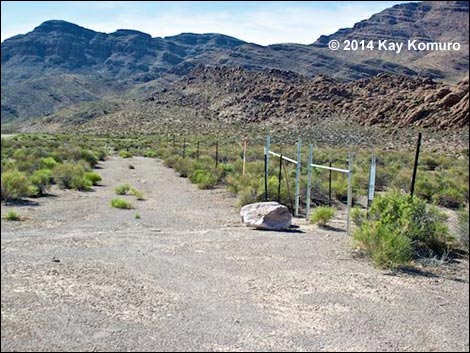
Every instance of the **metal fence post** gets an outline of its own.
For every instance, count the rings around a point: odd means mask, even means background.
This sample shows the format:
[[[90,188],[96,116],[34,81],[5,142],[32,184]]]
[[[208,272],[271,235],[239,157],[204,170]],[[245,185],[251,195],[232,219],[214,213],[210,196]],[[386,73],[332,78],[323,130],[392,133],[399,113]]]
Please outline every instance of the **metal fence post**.
[[[332,170],[330,169],[329,172],[329,179],[328,188],[329,186],[328,193],[328,206],[331,207],[332,193]],[[332,163],[330,159],[329,164],[329,168],[330,168],[332,167]]]
[[[218,166],[219,153],[219,149],[218,140],[216,142],[216,147],[215,162],[215,168],[219,167]]]
[[[265,172],[264,174],[265,181],[264,179],[265,185],[265,190],[264,201],[268,201],[268,179],[269,163],[269,159],[270,141],[270,137],[269,134],[266,138],[266,140],[264,152]]]
[[[244,176],[246,172],[246,158],[247,142],[247,138],[248,137],[244,136],[243,141],[243,160],[242,175]]]
[[[410,192],[411,199],[413,199],[416,178],[419,159],[420,148],[421,144],[422,135],[421,131],[418,135],[418,139],[416,149],[414,165],[412,178]]]
[[[278,182],[278,195],[277,200],[279,204],[281,201],[281,191],[282,173],[282,164],[283,160],[282,151],[282,147],[280,151],[279,164]]]
[[[350,215],[352,200],[352,184],[351,186],[352,180],[352,155],[353,154],[349,153],[348,164],[348,179],[347,200],[347,234],[350,235]]]
[[[300,193],[300,183],[301,163],[301,146],[302,142],[300,138],[298,139],[297,148],[297,158],[296,179],[296,184],[295,205],[295,216],[298,217],[299,213]]]
[[[185,156],[186,144],[186,138],[184,138],[183,143],[183,156],[182,156],[184,160]]]
[[[197,164],[199,161],[199,156],[200,146],[200,142],[198,139],[197,144],[196,159]]]
[[[366,208],[367,212],[373,199],[374,199],[375,190],[376,170],[376,156],[372,154],[369,172],[369,180],[368,191],[367,204]]]
[[[309,145],[308,166],[308,176],[306,202],[306,218],[308,221],[310,211],[311,195],[311,186],[312,172],[312,168],[311,164],[313,163],[313,145],[311,144]]]

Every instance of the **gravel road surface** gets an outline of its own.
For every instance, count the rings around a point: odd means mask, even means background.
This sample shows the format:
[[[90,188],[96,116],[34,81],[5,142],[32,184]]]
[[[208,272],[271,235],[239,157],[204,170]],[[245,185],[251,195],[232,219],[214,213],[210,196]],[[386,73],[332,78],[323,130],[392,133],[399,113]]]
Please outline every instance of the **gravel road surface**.
[[[406,273],[394,273],[375,269],[368,260],[354,257],[349,238],[344,231],[324,230],[297,220],[299,227],[297,232],[265,232],[248,229],[241,224],[235,199],[222,190],[201,191],[156,160],[135,157],[127,160],[114,157],[101,164],[102,185],[84,193],[52,189],[52,195],[15,206],[2,205],[1,214],[13,209],[25,218],[20,222],[1,221],[1,347],[3,351],[279,351],[469,351],[469,280],[468,261]],[[146,194],[145,202],[125,195],[135,206],[134,211],[110,208],[115,186],[128,182]],[[334,224],[337,228],[344,227],[344,221],[338,218]]]

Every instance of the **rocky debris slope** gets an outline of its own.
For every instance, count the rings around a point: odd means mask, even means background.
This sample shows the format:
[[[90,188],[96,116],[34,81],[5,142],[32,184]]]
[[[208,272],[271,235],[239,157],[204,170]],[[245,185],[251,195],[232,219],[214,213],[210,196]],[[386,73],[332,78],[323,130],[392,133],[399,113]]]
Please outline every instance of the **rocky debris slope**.
[[[198,65],[239,67],[258,72],[268,69],[292,71],[311,78],[323,74],[344,81],[351,81],[384,73],[412,76],[424,76],[455,83],[468,71],[469,1],[429,2],[398,4],[358,23],[352,28],[340,30],[330,36],[321,36],[313,45],[306,45],[289,43],[264,46],[246,42],[221,34],[201,34],[185,33],[171,37],[153,38],[148,34],[133,30],[121,29],[109,34],[97,32],[65,21],[55,20],[44,22],[29,33],[8,38],[1,43],[1,109],[2,123],[20,119],[41,117],[78,103],[106,99],[108,95],[119,96],[127,94],[136,94],[138,98],[148,93],[148,89],[160,88],[179,79],[190,72]],[[346,39],[404,41],[411,39],[427,42],[440,42],[455,41],[461,43],[461,49],[457,52],[404,51],[399,54],[375,50],[331,51],[326,45],[331,38],[341,42]],[[64,77],[74,77],[74,82],[62,81]],[[31,105],[31,96],[35,103]]]
[[[294,73],[271,69],[256,73],[239,68],[219,67],[215,68],[199,67],[188,76],[168,89],[155,93],[144,102],[155,107],[164,106],[183,107],[205,112],[208,117],[226,122],[261,123],[274,124],[278,123],[307,125],[323,119],[339,118],[357,122],[363,125],[374,125],[399,127],[414,126],[444,129],[461,127],[469,124],[469,85],[468,76],[456,85],[439,83],[427,78],[413,78],[383,74],[374,77],[346,83],[342,83],[321,75],[310,79]]]

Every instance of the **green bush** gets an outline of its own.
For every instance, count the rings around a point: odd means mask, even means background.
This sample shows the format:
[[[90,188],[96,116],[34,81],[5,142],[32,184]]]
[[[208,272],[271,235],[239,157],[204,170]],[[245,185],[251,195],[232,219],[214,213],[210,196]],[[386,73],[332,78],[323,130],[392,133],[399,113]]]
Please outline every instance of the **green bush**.
[[[119,151],[118,155],[120,156],[118,157],[125,158],[131,158],[133,157],[132,153],[129,153],[131,152],[124,150],[120,150],[122,151]]]
[[[179,158],[178,158],[173,165],[175,170],[179,173],[180,177],[184,177],[185,178],[189,176],[192,172],[193,171],[194,163],[187,159]]]
[[[469,248],[469,210],[468,208],[459,212],[457,231],[460,238],[460,240],[464,247],[468,252]]]
[[[412,259],[431,254],[444,254],[452,245],[453,239],[449,235],[444,215],[438,212],[436,208],[430,207],[422,200],[416,197],[412,199],[407,195],[396,192],[390,192],[384,195],[376,197],[372,204],[369,214],[369,220],[364,221],[354,234],[355,243],[371,257],[377,266],[393,268],[400,266]]]
[[[450,186],[438,192],[438,193],[433,195],[433,201],[437,204],[441,206],[454,209],[458,208],[463,205],[464,201],[464,195],[460,191]]]
[[[129,194],[136,197],[138,201],[139,200],[145,200],[145,198],[142,192],[137,189],[132,187],[129,191]]]
[[[71,189],[77,190],[80,191],[89,191],[91,190],[93,185],[92,181],[89,180],[84,177],[74,176],[71,183]]]
[[[98,185],[99,182],[103,180],[102,179],[100,175],[94,172],[87,172],[84,174],[84,178],[88,180],[93,184],[91,185]]]
[[[86,161],[92,168],[95,167],[99,160],[99,158],[93,151],[87,150],[81,150],[80,153],[80,159]]]
[[[32,186],[25,173],[15,170],[3,172],[1,176],[1,196],[2,200],[11,201],[20,200],[21,198],[29,196],[31,193],[31,188]]]
[[[51,183],[53,178],[52,177],[52,171],[48,169],[43,169],[35,171],[31,176],[30,179],[31,184],[37,189],[39,195],[43,195],[47,191],[50,189]]]
[[[9,221],[20,221],[21,219],[17,212],[10,210],[12,211],[7,212],[7,213],[4,218]]]
[[[58,186],[62,189],[82,189],[87,185],[91,186],[91,182],[87,182],[84,178],[85,170],[82,164],[78,164],[66,162],[62,164],[57,165],[52,171],[53,179]]]
[[[191,174],[190,181],[198,185],[198,188],[203,189],[208,189],[212,188],[216,185],[218,180],[217,176],[213,174],[209,171],[197,169]]]
[[[53,170],[56,165],[57,167],[58,163],[55,159],[51,157],[46,157],[48,158],[42,158],[40,161],[40,165],[41,169],[46,169]]]
[[[317,224],[322,227],[325,227],[330,220],[334,217],[335,213],[335,209],[331,207],[325,206],[320,206],[316,208],[315,208],[310,216],[310,222],[314,224]]]
[[[146,152],[145,150],[144,157],[150,158],[153,158],[157,157],[157,151],[156,151],[152,149],[148,149]]]
[[[351,213],[351,217],[353,221],[356,226],[360,227],[366,219],[366,211],[357,206],[355,206],[354,208],[353,206]]]
[[[129,192],[131,188],[130,185],[126,184],[124,184],[115,188],[115,193],[118,195],[125,195]]]
[[[177,163],[177,162],[182,158],[176,155],[169,155],[164,161],[164,165],[169,168],[175,168],[175,166]]]
[[[367,255],[371,257],[376,266],[384,268],[395,268],[410,262],[412,255],[412,248],[410,239],[405,235],[396,231],[391,227],[379,222],[365,222],[358,228],[354,234],[354,241],[359,244],[361,248],[365,251]]]
[[[132,209],[134,208],[132,204],[126,200],[118,198],[111,200],[111,207],[115,208],[124,209]]]

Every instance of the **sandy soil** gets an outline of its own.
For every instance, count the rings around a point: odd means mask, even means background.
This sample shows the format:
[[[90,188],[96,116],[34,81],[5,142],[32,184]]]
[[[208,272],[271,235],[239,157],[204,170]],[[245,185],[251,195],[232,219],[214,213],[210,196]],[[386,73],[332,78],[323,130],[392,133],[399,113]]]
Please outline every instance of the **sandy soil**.
[[[221,190],[201,191],[155,160],[140,158],[124,159],[112,158],[101,165],[102,185],[87,193],[52,189],[52,196],[38,199],[20,206],[2,206],[1,215],[14,208],[25,220],[21,222],[1,222],[1,293],[2,312],[1,351],[22,350],[47,351],[205,351],[398,351],[469,351],[469,277],[467,260],[435,269],[403,273],[392,273],[375,269],[367,260],[356,258],[351,250],[350,239],[344,231],[324,230],[297,220],[298,232],[265,232],[247,229],[240,222],[235,200]],[[112,209],[109,205],[115,186],[127,182],[145,193],[147,200],[142,202],[126,196],[136,206],[135,210]],[[344,221],[338,219],[334,225],[339,228],[344,227]]]

